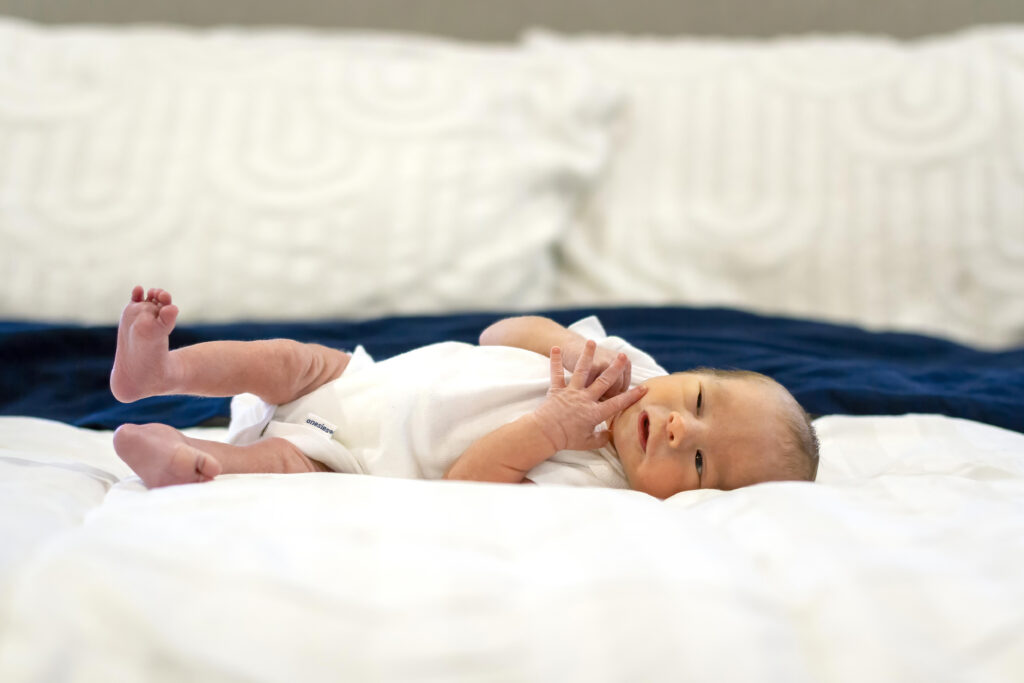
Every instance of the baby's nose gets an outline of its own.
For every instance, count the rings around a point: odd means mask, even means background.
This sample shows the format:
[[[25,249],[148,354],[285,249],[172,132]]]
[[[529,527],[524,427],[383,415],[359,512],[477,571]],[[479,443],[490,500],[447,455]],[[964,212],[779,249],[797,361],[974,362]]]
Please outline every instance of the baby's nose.
[[[687,436],[688,428],[682,415],[676,411],[672,411],[669,415],[666,427],[667,428],[669,444],[673,447],[679,447],[684,443]]]

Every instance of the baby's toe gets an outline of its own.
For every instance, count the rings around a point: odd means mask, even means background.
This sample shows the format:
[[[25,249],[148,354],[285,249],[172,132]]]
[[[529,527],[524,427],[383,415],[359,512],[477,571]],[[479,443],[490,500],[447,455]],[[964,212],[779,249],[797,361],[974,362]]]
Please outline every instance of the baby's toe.
[[[166,326],[173,326],[179,311],[178,307],[173,305],[168,305],[160,308],[157,314],[159,321]]]
[[[203,482],[211,480],[221,473],[222,468],[219,462],[214,458],[203,452],[198,452],[195,464],[195,469],[198,481]]]

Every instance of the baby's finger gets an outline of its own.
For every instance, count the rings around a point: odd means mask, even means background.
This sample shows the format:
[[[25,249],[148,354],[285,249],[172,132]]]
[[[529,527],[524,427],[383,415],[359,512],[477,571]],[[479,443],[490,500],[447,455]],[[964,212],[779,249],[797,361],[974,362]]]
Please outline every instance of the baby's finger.
[[[627,357],[625,367],[619,380],[612,385],[601,397],[601,400],[607,400],[628,390],[631,382],[631,363]]]
[[[597,344],[592,340],[586,340],[584,347],[573,374],[570,382],[570,386],[580,389],[584,388],[591,369]]]
[[[647,386],[641,385],[611,398],[599,404],[599,415],[606,420],[629,407],[642,398],[647,391]]]
[[[550,356],[551,387],[555,389],[564,389],[566,385],[565,383],[564,370],[562,359],[562,353],[560,348],[556,346],[551,348],[549,356]]]
[[[595,400],[609,393],[610,389],[617,384],[618,380],[621,376],[626,364],[628,360],[625,355],[620,353],[616,357],[610,366],[601,373],[588,388],[591,397]]]

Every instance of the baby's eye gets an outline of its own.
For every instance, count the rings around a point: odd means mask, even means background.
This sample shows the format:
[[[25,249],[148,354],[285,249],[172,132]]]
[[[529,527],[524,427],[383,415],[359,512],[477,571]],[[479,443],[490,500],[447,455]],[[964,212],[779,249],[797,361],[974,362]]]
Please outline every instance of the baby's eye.
[[[696,404],[696,409],[698,413],[702,406],[702,385],[699,385],[699,389]]]
[[[703,458],[702,453],[698,450],[695,455],[695,467],[699,477],[702,476],[703,470]]]

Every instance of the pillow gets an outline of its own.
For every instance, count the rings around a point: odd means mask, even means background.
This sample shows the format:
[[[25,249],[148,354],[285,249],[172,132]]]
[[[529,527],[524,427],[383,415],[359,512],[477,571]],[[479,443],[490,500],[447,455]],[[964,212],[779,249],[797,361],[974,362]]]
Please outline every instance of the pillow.
[[[0,22],[0,241],[0,317],[114,322],[133,284],[168,288],[194,321],[251,318],[318,318],[461,309],[532,307],[549,303],[553,284],[553,246],[562,236],[580,193],[603,164],[614,97],[572,69],[551,69],[547,60],[517,50],[403,36],[288,31],[196,30],[150,27],[45,27],[8,19]]]
[[[613,36],[567,37],[536,31],[525,39],[532,52],[578,62],[609,83],[624,89],[627,97],[611,163],[564,244],[565,276],[557,288],[565,305],[595,302],[721,305],[940,335],[990,347],[1024,342],[1024,27],[985,27],[906,43],[882,37],[836,36],[786,37],[772,40],[646,39]]]

